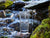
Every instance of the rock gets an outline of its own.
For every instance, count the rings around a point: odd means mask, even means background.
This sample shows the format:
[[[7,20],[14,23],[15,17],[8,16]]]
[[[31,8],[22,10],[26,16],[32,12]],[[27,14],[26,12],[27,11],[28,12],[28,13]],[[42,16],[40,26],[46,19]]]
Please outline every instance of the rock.
[[[32,33],[32,24],[29,24],[29,33]]]
[[[50,18],[46,18],[48,19],[44,19],[40,25],[34,30],[30,38],[50,38],[49,34],[50,36],[50,26],[49,22],[50,24],[49,20],[50,22]]]
[[[46,13],[37,13],[36,18],[36,19],[41,21],[46,18],[48,17],[48,12],[44,12]]]
[[[15,31],[20,31],[20,23],[17,23],[9,25],[9,27],[14,28]]]
[[[6,16],[5,11],[4,10],[0,10],[0,18],[5,18]]]
[[[25,1],[31,1],[29,0],[22,0]]]
[[[10,29],[5,27],[6,28],[1,29],[3,30],[2,34],[7,35],[11,35],[11,31],[10,33],[11,30]]]
[[[22,7],[26,5],[25,4],[24,2],[17,1],[19,2],[15,2],[11,7],[11,9],[14,8],[14,10],[22,10]]]
[[[8,29],[7,28],[3,28],[3,31],[8,31]]]
[[[21,8],[21,7],[25,6],[25,3],[23,2],[19,2],[21,1],[15,3],[16,6]]]
[[[4,22],[0,22],[0,27],[5,26],[6,26],[6,23]]]
[[[49,6],[48,5],[50,1],[32,1],[28,2],[29,4],[24,6],[24,8],[33,9],[39,8],[37,9],[44,7],[45,6]],[[45,4],[46,4],[47,5],[45,5]],[[42,5],[43,5],[43,6],[42,7]]]
[[[8,19],[4,21],[8,24],[13,22],[15,20],[11,19]]]

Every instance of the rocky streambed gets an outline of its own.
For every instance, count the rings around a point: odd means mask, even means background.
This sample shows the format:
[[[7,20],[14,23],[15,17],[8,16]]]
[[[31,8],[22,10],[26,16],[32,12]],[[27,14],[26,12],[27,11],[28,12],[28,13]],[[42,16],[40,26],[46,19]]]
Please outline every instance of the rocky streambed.
[[[28,21],[29,25],[29,30],[28,28],[30,35],[34,29],[41,23],[41,20],[37,20],[40,18],[42,19],[40,15],[39,17],[38,14],[36,11],[37,10],[27,9],[24,8],[25,4],[28,5],[30,3],[20,2],[14,2],[16,3],[12,3],[14,4],[8,8],[10,9],[0,10],[0,36],[5,36],[9,38],[16,38],[14,36],[18,37],[16,36],[20,37],[21,35],[20,30],[20,26],[21,22],[25,22],[27,21],[25,20],[30,20]],[[24,14],[25,15],[26,15],[26,19],[25,18]],[[38,15],[39,18],[37,18]],[[41,15],[43,15],[42,13]],[[20,15],[21,15],[21,16],[20,17]],[[29,18],[28,19],[28,17],[29,17]],[[28,23],[26,23],[26,24],[27,24]],[[25,14],[25,13],[26,13],[26,14]]]

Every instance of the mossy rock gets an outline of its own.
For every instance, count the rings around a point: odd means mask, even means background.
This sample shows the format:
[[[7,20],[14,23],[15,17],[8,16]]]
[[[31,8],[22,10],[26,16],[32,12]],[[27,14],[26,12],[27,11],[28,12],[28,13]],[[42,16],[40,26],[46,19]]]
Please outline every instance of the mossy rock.
[[[7,1],[4,3],[1,2],[0,5],[0,10],[4,10],[5,9],[9,6],[13,4],[13,2],[11,1]]]
[[[50,18],[46,18],[48,19],[44,19],[40,25],[34,30],[30,38],[50,38]]]

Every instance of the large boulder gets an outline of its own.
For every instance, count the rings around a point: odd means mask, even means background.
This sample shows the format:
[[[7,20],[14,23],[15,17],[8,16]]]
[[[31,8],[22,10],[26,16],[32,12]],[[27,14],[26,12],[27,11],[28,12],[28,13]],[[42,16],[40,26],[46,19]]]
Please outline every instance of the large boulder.
[[[46,18],[48,17],[48,6],[50,1],[47,1],[41,2],[40,1],[36,2],[38,1],[34,2],[32,1],[31,3],[25,6],[24,7],[24,8],[33,9],[33,10],[36,9],[37,14],[35,19],[37,19],[41,21]],[[43,6],[42,7],[42,5],[43,5]],[[34,17],[34,16],[33,15],[33,17]],[[32,18],[32,17],[31,16],[31,18]]]
[[[38,26],[33,32],[30,38],[50,38],[50,18],[46,18],[48,19],[44,19],[41,24],[41,25]]]

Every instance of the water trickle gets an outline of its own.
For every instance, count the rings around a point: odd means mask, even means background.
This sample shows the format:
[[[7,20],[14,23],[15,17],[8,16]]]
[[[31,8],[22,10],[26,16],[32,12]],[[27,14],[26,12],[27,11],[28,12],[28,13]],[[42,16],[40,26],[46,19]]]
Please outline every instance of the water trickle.
[[[22,10],[25,11],[27,10],[23,7]]]
[[[12,14],[10,18],[6,18],[4,19],[4,18],[1,18],[0,21],[2,20],[2,21],[8,20],[8,19],[13,19],[15,21],[11,22],[11,23],[7,24],[7,26],[5,26],[7,30],[7,28],[10,29],[10,28],[13,29],[13,32],[11,31],[11,37],[14,36],[15,34],[17,34],[17,31],[14,30],[14,28],[9,27],[10,25],[13,25],[13,24],[20,23],[21,24],[21,31],[25,33],[25,32],[28,32],[28,29],[29,29],[29,24],[31,24],[33,21],[37,23],[37,20],[31,19],[29,17],[31,15],[29,14],[29,10],[26,9],[23,6],[22,11],[20,11],[18,10],[18,11],[15,11],[13,9]],[[19,18],[18,17],[15,17],[19,15]],[[33,14],[36,15],[37,13]],[[20,12],[22,13],[20,14]],[[23,23],[21,23],[22,21]],[[0,31],[2,31],[2,29]],[[28,18],[27,17],[28,16]],[[19,18],[21,18],[19,19]],[[28,21],[28,20],[30,20]],[[2,33],[0,32],[0,33]],[[28,13],[27,12],[28,12]],[[23,17],[24,16],[24,17]],[[3,28],[3,27],[2,27]],[[25,32],[24,32],[25,31]],[[9,35],[8,35],[9,36]]]

